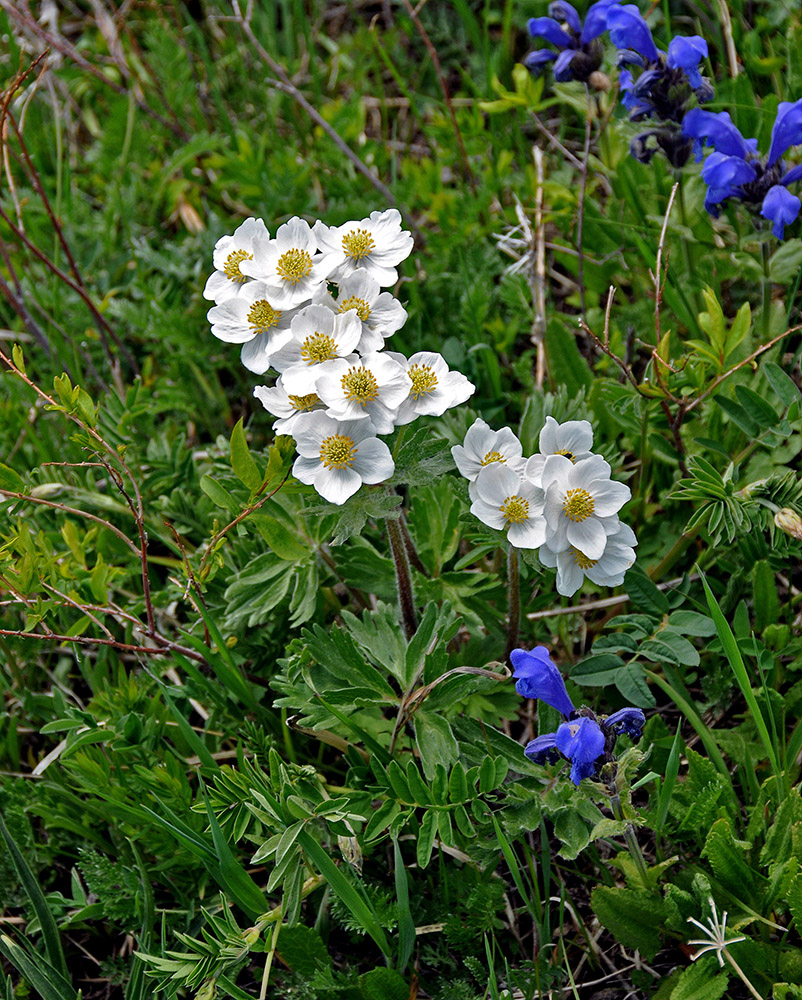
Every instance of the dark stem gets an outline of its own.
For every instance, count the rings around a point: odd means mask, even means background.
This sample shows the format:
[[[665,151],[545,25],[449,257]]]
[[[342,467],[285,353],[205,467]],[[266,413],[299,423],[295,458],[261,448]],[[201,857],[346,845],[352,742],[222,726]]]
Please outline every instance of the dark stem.
[[[396,579],[402,623],[407,639],[411,639],[417,631],[417,624],[414,595],[411,578],[410,568],[401,528],[397,519],[388,518],[386,522],[388,537],[396,571]]]
[[[505,655],[508,660],[513,649],[517,648],[519,639],[520,602],[519,566],[517,549],[510,545],[507,560],[508,598],[509,613],[507,633],[507,643]]]
[[[761,284],[761,317],[762,339],[764,342],[768,340],[770,335],[771,289],[771,283],[769,275],[770,271],[770,253],[768,241],[764,241],[761,245],[761,252],[763,271],[763,276]]]
[[[426,570],[415,548],[403,511],[399,520],[405,547],[408,559],[412,567],[422,574],[426,574]]]

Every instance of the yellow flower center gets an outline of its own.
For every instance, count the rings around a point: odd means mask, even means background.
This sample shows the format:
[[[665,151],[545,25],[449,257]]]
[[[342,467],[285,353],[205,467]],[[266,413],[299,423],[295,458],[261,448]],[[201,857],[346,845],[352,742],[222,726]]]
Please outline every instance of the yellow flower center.
[[[347,399],[354,401],[364,406],[378,397],[379,390],[376,378],[370,370],[361,366],[353,366],[342,378],[341,383]]]
[[[588,558],[584,553],[572,546],[571,551],[573,552],[575,564],[579,566],[580,569],[587,570],[595,566],[599,560],[593,560]]]
[[[566,491],[563,507],[563,511],[566,517],[575,522],[582,522],[594,513],[594,499],[586,490],[579,488]]]
[[[574,456],[572,452],[566,449],[561,449],[557,451],[556,450],[555,454],[562,455],[568,458],[571,462],[575,464],[575,460]]]
[[[279,276],[290,284],[295,285],[309,274],[312,269],[312,259],[307,251],[294,248],[285,252],[277,261],[276,270]]]
[[[247,280],[247,276],[243,275],[240,270],[240,264],[247,259],[253,259],[253,255],[245,250],[239,249],[231,252],[227,257],[223,266],[223,271],[229,279],[237,283],[242,283]]]
[[[316,331],[304,340],[301,347],[301,359],[311,365],[337,358],[338,346],[331,337]]]
[[[321,444],[320,453],[320,459],[323,465],[327,468],[343,469],[352,465],[358,449],[352,438],[346,435],[334,434],[324,439]]]
[[[349,232],[342,237],[342,246],[346,255],[357,262],[372,252],[375,248],[375,243],[369,231],[364,229],[357,228]]]
[[[412,387],[410,391],[410,395],[417,399],[426,394],[432,392],[436,389],[438,382],[437,376],[431,367],[426,365],[412,364],[408,370],[408,374],[412,382]]]
[[[499,451],[489,451],[480,462],[481,466],[485,466],[496,462],[505,463],[506,459]]]
[[[366,323],[369,318],[371,310],[367,301],[356,296],[352,296],[338,301],[338,312],[342,313],[349,310],[355,310],[362,321]]]
[[[314,393],[302,396],[288,394],[288,398],[293,408],[298,411],[304,411],[311,410],[314,406],[320,402],[319,397]]]
[[[507,497],[504,502],[499,508],[506,520],[508,524],[516,524],[528,520],[529,516],[529,501],[517,495],[515,496]]]
[[[267,331],[272,327],[278,324],[281,317],[281,312],[273,308],[267,300],[261,299],[254,302],[251,306],[247,315],[247,322],[255,334],[261,334]]]

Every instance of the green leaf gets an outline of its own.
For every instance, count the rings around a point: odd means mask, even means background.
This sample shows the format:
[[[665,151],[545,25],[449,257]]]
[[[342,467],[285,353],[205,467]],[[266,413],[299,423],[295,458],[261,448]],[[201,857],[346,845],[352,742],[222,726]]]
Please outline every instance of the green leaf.
[[[227,489],[217,482],[210,475],[203,475],[200,480],[200,488],[217,506],[227,510],[235,515],[240,512],[241,506],[230,493]]]
[[[773,427],[779,423],[781,417],[765,399],[749,387],[739,384],[735,388],[735,394],[738,401],[749,416],[755,423],[764,428]]]
[[[410,987],[399,973],[393,969],[383,967],[379,967],[361,975],[359,979],[360,987],[364,1000],[408,1000],[410,993]]]
[[[605,652],[592,654],[572,667],[569,676],[571,680],[580,685],[587,686],[599,687],[614,683],[619,671],[625,665],[623,660],[620,656]]]
[[[716,634],[716,627],[711,618],[698,612],[687,610],[678,610],[670,614],[668,621],[670,626],[678,632],[687,635],[702,637],[707,637]]]
[[[665,918],[663,901],[658,895],[628,888],[600,886],[593,890],[591,897],[591,905],[601,924],[609,930],[621,944],[639,951],[649,961],[655,956],[661,945],[660,928]]]
[[[636,664],[628,664],[618,672],[615,679],[615,685],[624,697],[631,705],[642,708],[651,708],[656,705],[656,701],[650,690],[642,667]]]
[[[635,607],[649,614],[666,615],[669,611],[669,605],[667,597],[657,587],[640,567],[634,566],[626,573],[624,585]]]
[[[774,624],[778,621],[780,612],[780,602],[776,584],[774,571],[767,560],[762,559],[755,562],[752,572],[752,581],[754,604],[755,628],[758,633],[762,632],[767,625]]]
[[[680,975],[675,986],[670,995],[670,1000],[719,1000],[727,990],[729,975],[728,971],[716,972],[717,968],[712,958],[706,957],[684,969]]]
[[[771,258],[769,266],[769,278],[772,283],[786,285],[795,277],[802,264],[802,240],[795,238],[784,241],[774,253]]]
[[[10,492],[21,493],[25,493],[25,484],[21,477],[10,467],[0,462],[0,490],[6,490]]]
[[[417,861],[419,869],[425,869],[428,865],[430,859],[437,830],[437,812],[432,809],[428,809],[424,814],[421,824],[417,842]]]
[[[744,433],[751,438],[758,437],[760,430],[760,426],[741,405],[729,399],[721,394],[718,394],[713,397],[716,403],[728,416],[733,423]]]
[[[291,970],[310,980],[318,970],[331,967],[332,959],[320,935],[312,928],[302,925],[297,925],[289,928],[282,928],[278,941],[277,954]]]
[[[723,359],[725,351],[725,344],[727,332],[723,311],[713,290],[708,287],[701,291],[708,311],[700,313],[698,318],[700,327],[704,330],[714,348]]]
[[[37,880],[7,828],[1,814],[0,817],[0,835],[5,843],[11,863],[36,915],[41,931],[47,959],[56,972],[66,980],[68,979],[68,970],[61,944],[59,932],[55,920]]]
[[[27,951],[6,934],[0,934],[0,952],[20,973],[24,978],[40,995],[41,1000],[79,1000],[79,994],[62,974],[40,956],[36,954],[29,945]]]
[[[287,527],[271,516],[262,511],[257,511],[249,516],[262,537],[272,550],[280,559],[290,562],[298,562],[307,560],[311,554],[311,549],[300,541]]]
[[[785,407],[800,400],[800,391],[793,379],[779,366],[772,362],[764,362],[762,369],[772,388]]]
[[[434,779],[437,763],[442,764],[447,770],[459,760],[459,747],[448,720],[441,715],[421,709],[416,713],[414,725],[416,742],[421,756],[421,761],[426,778],[430,781]]]
[[[398,913],[398,969],[402,973],[410,958],[414,949],[416,935],[415,926],[410,907],[408,874],[404,864],[398,838],[394,836],[393,840],[394,856],[394,876]]]
[[[389,827],[395,818],[401,811],[401,807],[397,801],[392,799],[388,799],[379,806],[379,808],[372,812],[362,835],[365,841],[370,841],[374,839],[388,827]]]
[[[254,460],[249,450],[243,425],[243,417],[235,425],[232,431],[230,441],[231,464],[234,472],[239,480],[253,493],[262,485],[262,477]]]
[[[579,350],[574,332],[566,328],[565,323],[557,319],[552,319],[548,323],[545,333],[544,342],[549,375],[552,383],[556,385],[565,386],[569,397],[575,397],[581,390],[590,388],[593,380],[591,371]]]
[[[670,626],[660,630],[657,634],[656,639],[669,647],[675,655],[679,663],[686,666],[698,666],[700,662],[699,653],[691,643]]]

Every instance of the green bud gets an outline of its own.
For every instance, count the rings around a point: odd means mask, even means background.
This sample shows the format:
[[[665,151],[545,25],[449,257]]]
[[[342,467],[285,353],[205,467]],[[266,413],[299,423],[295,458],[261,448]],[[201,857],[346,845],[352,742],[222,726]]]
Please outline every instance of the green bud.
[[[788,534],[797,539],[802,540],[802,518],[792,508],[783,508],[776,513],[774,517],[774,522],[776,526]]]

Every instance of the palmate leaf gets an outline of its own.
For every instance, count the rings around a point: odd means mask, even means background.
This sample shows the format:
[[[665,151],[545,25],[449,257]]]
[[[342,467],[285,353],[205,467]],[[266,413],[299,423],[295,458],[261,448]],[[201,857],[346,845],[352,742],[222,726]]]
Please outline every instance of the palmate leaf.
[[[352,536],[360,534],[369,519],[377,520],[394,519],[400,517],[401,496],[388,492],[384,487],[372,487],[364,485],[342,505],[326,504],[317,504],[307,508],[304,513],[315,514],[337,515],[330,544],[335,546],[340,545]]]

